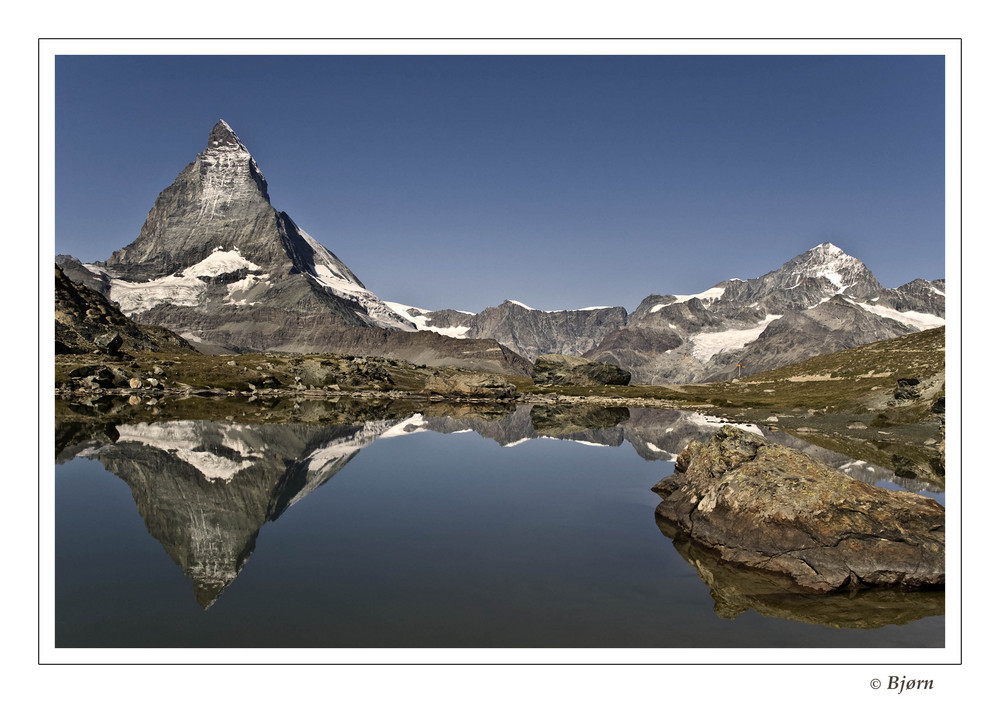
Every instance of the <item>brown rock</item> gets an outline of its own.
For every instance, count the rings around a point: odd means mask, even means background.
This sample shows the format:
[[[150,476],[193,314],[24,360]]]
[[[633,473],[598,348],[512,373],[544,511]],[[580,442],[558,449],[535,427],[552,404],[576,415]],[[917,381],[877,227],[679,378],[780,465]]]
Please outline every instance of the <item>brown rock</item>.
[[[724,562],[787,575],[798,588],[817,593],[871,586],[944,587],[945,509],[932,499],[901,491],[890,491],[860,482],[821,464],[804,453],[777,445],[731,426],[725,426],[708,443],[693,442],[677,457],[675,473],[652,488],[663,498],[655,514],[698,545],[713,550]]]
[[[425,391],[447,396],[458,396],[476,398],[513,399],[517,394],[516,386],[501,376],[494,374],[482,374],[464,373],[449,375],[435,373],[425,382]]]
[[[609,363],[594,361],[579,357],[557,354],[540,355],[535,361],[532,372],[532,377],[537,385],[584,386],[617,385],[629,385],[631,373]]]

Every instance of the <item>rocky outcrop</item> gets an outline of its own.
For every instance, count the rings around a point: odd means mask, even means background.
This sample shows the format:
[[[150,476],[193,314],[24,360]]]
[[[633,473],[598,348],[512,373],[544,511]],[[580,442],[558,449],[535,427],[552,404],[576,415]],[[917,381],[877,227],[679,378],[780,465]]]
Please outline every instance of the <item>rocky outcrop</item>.
[[[555,354],[538,356],[534,364],[531,375],[537,385],[584,386],[615,385],[626,385],[630,382],[631,374],[611,364],[593,361],[580,357]]]
[[[360,356],[372,356],[407,361],[414,364],[435,367],[453,366],[469,370],[527,377],[531,372],[531,363],[495,340],[469,340],[452,338],[429,331],[405,332],[397,330],[376,328],[355,328],[327,338],[323,341],[324,351],[333,353]]]
[[[446,396],[457,396],[467,398],[511,399],[517,396],[517,387],[501,376],[493,374],[478,374],[462,373],[450,375],[435,373],[426,381],[425,390],[429,392]]]
[[[714,551],[725,563],[786,575],[797,588],[814,593],[877,586],[889,586],[913,589],[945,586],[945,509],[934,500],[901,491],[890,491],[859,482],[824,466],[802,453],[767,442],[754,435],[727,425],[706,443],[694,441],[677,457],[675,473],[652,488],[663,499],[656,509],[657,517],[696,544]]]
[[[183,339],[166,329],[148,326],[140,326],[125,316],[112,303],[99,293],[70,279],[57,264],[55,270],[55,354],[79,354],[98,353],[117,356],[136,351],[178,351],[193,352],[192,347]]]

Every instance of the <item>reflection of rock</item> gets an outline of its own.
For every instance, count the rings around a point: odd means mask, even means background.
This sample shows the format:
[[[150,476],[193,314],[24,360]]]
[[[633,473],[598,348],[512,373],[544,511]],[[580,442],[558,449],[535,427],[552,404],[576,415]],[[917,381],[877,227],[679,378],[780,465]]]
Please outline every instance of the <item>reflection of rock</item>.
[[[801,592],[791,579],[781,574],[749,570],[728,564],[720,559],[717,553],[699,546],[679,535],[671,524],[658,518],[657,523],[666,536],[674,539],[674,546],[682,557],[697,570],[699,576],[708,586],[715,604],[715,612],[720,618],[733,619],[749,608],[762,615],[836,628],[874,629],[889,625],[902,625],[924,617],[945,614],[945,596],[943,591],[906,591],[888,588],[876,588],[853,592],[818,594]]]
[[[805,440],[780,431],[768,432],[767,439],[772,442],[795,449],[809,455],[829,467],[837,470],[858,480],[874,485],[881,481],[890,481],[907,491],[916,492],[924,491],[941,492],[943,485],[940,481],[933,483],[914,477],[903,476],[899,472],[859,459],[855,459],[811,443]],[[929,472],[923,472],[924,476]]]
[[[715,549],[725,561],[790,576],[799,587],[819,592],[864,586],[944,587],[944,508],[935,501],[909,493],[889,491],[864,484],[824,467],[803,453],[766,442],[752,434],[726,426],[707,443],[693,442],[677,459],[675,472],[653,488],[663,499],[655,513],[701,545]]]
[[[391,428],[395,421],[376,421],[353,426],[247,425],[201,421],[175,422],[118,426],[117,442],[84,451],[84,455],[100,460],[106,468],[128,484],[148,530],[193,582],[197,601],[207,609],[234,580],[253,551],[258,532],[265,522],[276,519],[282,512],[329,479],[365,447]]]
[[[488,403],[465,404],[456,402],[441,401],[421,408],[421,414],[428,418],[437,418],[444,419],[449,418],[464,421],[500,422],[515,413],[517,408],[514,404],[502,402],[492,404]],[[471,429],[463,427],[462,429]]]
[[[632,444],[638,454],[646,460],[655,461],[673,461],[680,452],[694,439],[709,439],[721,426],[722,420],[695,413],[669,409],[649,408],[633,408],[630,412],[630,417],[622,426],[625,432],[625,439]]]
[[[630,415],[629,409],[622,407],[604,407],[584,405],[544,405],[532,407],[530,415],[533,428],[539,433],[547,435],[563,435],[591,430],[615,427],[628,419]]]
[[[615,385],[629,385],[631,374],[610,363],[589,360],[584,358],[559,354],[548,354],[540,356],[535,360],[532,372],[532,377],[537,385],[584,386]]]

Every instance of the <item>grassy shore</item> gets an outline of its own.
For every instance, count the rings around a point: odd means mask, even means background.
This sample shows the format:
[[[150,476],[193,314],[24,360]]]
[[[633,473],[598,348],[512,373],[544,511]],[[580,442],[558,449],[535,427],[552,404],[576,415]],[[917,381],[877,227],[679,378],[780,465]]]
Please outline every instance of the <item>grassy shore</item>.
[[[944,473],[944,327],[815,358],[783,368],[716,383],[646,386],[539,387],[528,377],[506,377],[518,389],[517,403],[660,407],[694,410],[738,422],[750,422],[774,427],[840,453],[942,484]],[[459,375],[471,373],[453,368],[435,369],[393,360],[331,355],[256,354],[216,356],[198,354],[138,352],[123,359],[97,355],[57,355],[55,361],[57,415],[77,416],[81,405],[95,408],[130,405],[130,417],[154,412],[160,416],[215,419],[242,417],[267,421],[334,421],[375,412],[401,414],[433,403],[441,408],[466,398],[443,398],[424,389],[431,375]],[[106,368],[100,384],[87,377],[90,370]],[[906,397],[899,397],[902,378]]]

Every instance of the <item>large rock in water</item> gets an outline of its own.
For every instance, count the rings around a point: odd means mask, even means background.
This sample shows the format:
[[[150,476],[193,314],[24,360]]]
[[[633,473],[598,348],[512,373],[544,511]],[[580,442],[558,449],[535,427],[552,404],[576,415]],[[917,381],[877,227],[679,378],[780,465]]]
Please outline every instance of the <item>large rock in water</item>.
[[[541,355],[535,361],[532,372],[532,377],[537,385],[586,386],[609,385],[629,385],[631,374],[611,364],[592,361],[579,357],[557,354]]]
[[[823,466],[802,452],[766,442],[754,435],[727,425],[706,443],[694,441],[677,457],[675,473],[652,488],[663,498],[655,514],[697,544],[717,552],[724,562],[787,575],[797,587],[814,593],[873,586],[894,586],[906,588],[944,587],[945,577],[945,510],[937,501],[910,493],[874,487]]]

